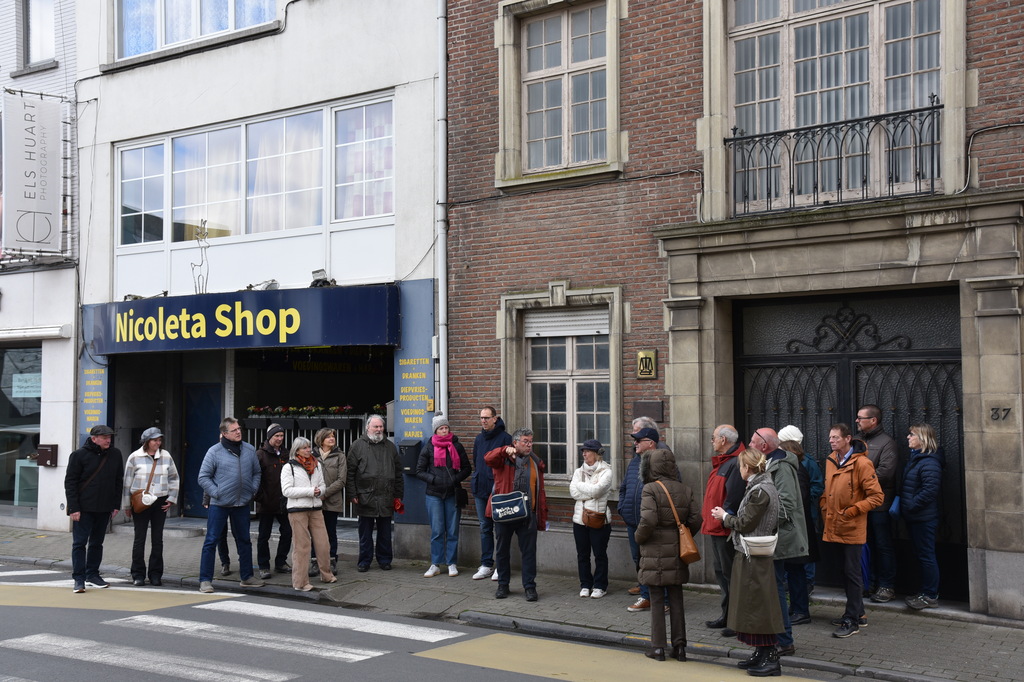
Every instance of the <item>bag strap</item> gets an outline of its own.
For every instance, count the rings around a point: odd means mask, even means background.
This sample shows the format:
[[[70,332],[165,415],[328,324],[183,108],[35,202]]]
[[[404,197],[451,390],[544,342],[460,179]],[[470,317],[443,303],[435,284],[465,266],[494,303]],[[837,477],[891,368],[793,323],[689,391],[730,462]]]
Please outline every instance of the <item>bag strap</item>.
[[[677,526],[682,526],[681,522],[673,501],[666,487],[661,480],[655,480],[654,482],[658,483],[665,492],[671,507]]]
[[[102,456],[98,465],[91,475],[86,479],[86,481],[79,486],[79,492],[83,491],[88,485],[104,467],[108,455],[105,452]]]
[[[153,458],[153,464],[147,482],[144,492],[148,494],[150,489],[151,484],[154,476],[157,464],[157,460],[155,456]]]

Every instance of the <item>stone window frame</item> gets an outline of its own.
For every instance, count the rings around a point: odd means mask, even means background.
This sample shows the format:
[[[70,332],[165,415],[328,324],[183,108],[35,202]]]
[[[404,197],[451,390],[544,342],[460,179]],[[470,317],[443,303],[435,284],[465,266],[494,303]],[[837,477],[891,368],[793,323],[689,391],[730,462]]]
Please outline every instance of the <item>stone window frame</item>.
[[[530,425],[529,402],[529,386],[527,382],[529,341],[524,334],[523,325],[526,314],[531,311],[549,309],[592,308],[607,307],[609,312],[609,362],[610,400],[612,408],[612,437],[610,443],[603,443],[607,460],[613,469],[613,499],[623,468],[620,463],[623,445],[621,429],[617,427],[623,401],[623,335],[628,332],[628,305],[623,300],[621,286],[573,289],[569,281],[551,281],[546,290],[503,295],[496,313],[496,336],[500,343],[501,375],[501,402],[506,423],[510,433],[518,427]],[[546,476],[549,494],[554,497],[569,497],[568,486],[571,475]]]
[[[627,157],[628,136],[620,127],[620,24],[627,16],[628,0],[605,0],[606,18],[607,159],[579,167],[570,166],[526,173],[523,157],[522,46],[522,26],[525,19],[553,11],[563,11],[569,7],[593,4],[593,0],[501,0],[498,4],[498,18],[495,23],[495,46],[498,52],[499,91],[498,96],[498,152],[495,157],[495,187],[512,192],[518,187],[547,183],[554,184],[577,181],[581,178],[593,179],[597,176],[615,176],[623,171]]]

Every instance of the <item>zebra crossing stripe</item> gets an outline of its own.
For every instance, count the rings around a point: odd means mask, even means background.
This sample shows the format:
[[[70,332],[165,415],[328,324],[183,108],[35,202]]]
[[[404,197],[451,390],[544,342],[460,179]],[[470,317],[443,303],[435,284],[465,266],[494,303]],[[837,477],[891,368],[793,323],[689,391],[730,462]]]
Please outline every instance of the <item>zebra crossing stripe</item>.
[[[298,675],[262,669],[235,665],[221,661],[205,660],[170,654],[161,654],[149,649],[130,647],[84,639],[46,634],[38,634],[19,638],[0,641],[0,647],[69,659],[79,663],[85,662],[113,666],[163,676],[172,670],[175,677],[203,682],[285,682]]]
[[[369,619],[315,611],[273,606],[259,603],[226,601],[197,605],[192,608],[210,610],[256,617],[275,619],[399,638],[425,642],[436,642],[462,636],[462,633],[443,629],[373,620]]]
[[[0,578],[4,578],[22,576],[51,575],[59,573],[58,571],[39,569],[35,569],[32,570],[0,571]],[[2,682],[2,678],[0,678],[0,682]]]
[[[177,619],[147,614],[143,614],[109,621],[104,624],[133,628],[152,628],[164,633],[261,648],[278,649],[292,649],[304,651],[308,654],[334,660],[349,662],[356,662],[391,653],[385,650],[337,646],[323,643],[310,650],[308,638],[287,637],[283,635],[201,622]]]

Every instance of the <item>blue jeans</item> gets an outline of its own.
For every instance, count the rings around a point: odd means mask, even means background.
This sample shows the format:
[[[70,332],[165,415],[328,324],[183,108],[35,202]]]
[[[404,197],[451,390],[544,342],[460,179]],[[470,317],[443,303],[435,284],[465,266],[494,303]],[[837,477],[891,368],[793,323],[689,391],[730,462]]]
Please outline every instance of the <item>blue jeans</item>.
[[[78,522],[73,522],[72,535],[72,572],[73,578],[76,582],[98,576],[103,553],[103,541],[111,515],[107,512],[86,512],[82,511]]]
[[[868,516],[868,537],[875,565],[875,582],[878,588],[886,587],[891,589],[895,586],[896,568],[896,559],[892,536],[891,519],[888,511],[869,511]]]
[[[777,588],[784,627],[784,631],[778,634],[778,647],[785,647],[792,646],[794,642],[792,634],[792,628],[787,601],[787,584],[785,564],[785,560],[773,560]]]
[[[393,560],[392,537],[392,516],[386,516],[378,517],[358,516],[358,530],[359,552],[357,562],[359,566],[369,566],[373,560],[375,551],[378,566],[389,566]],[[374,545],[374,530],[376,530],[376,545]]]
[[[631,554],[637,571],[639,571],[640,553],[638,544],[635,539],[635,535],[636,527],[626,524],[628,538]],[[640,584],[640,596],[645,599],[650,599],[650,593],[648,585]]]
[[[257,543],[257,564],[260,569],[269,570],[270,566],[270,541],[275,520],[278,522],[280,537],[275,557],[274,566],[278,568],[283,567],[287,562],[292,540],[292,533],[290,521],[287,513],[260,513],[258,517],[259,521]]]
[[[494,567],[494,541],[493,520],[486,515],[486,510],[488,498],[474,497],[477,515],[479,523],[481,550],[481,557],[480,566]]]
[[[517,536],[521,555],[522,583],[524,588],[536,588],[536,552],[537,536],[536,515],[532,513],[528,519],[512,522],[508,522],[495,524],[495,535],[496,547],[495,556],[499,585],[508,585],[510,581],[511,569],[510,560],[511,542],[513,535]]]
[[[574,523],[573,531],[577,555],[578,571],[581,588],[608,590],[608,560],[607,549],[611,533],[611,524],[607,523],[602,527],[597,529]],[[594,570],[591,572],[591,554],[594,558]]]
[[[460,515],[456,505],[456,499],[454,494],[444,498],[428,494],[425,498],[427,512],[430,520],[431,534],[430,555],[432,564],[446,564],[450,566],[457,564]]]
[[[792,563],[786,565],[786,574],[789,597],[789,612],[796,615],[809,615],[809,602],[806,573],[806,568],[804,564]]]
[[[250,534],[249,506],[225,507],[211,504],[208,511],[206,538],[201,551],[200,582],[210,582],[213,578],[215,554],[219,543],[226,531],[227,524],[230,518],[231,528],[238,553],[239,571],[242,581],[253,577],[252,549]]]
[[[921,575],[921,593],[930,598],[938,598],[939,590],[939,569],[935,554],[936,536],[938,519],[919,522],[907,521],[908,528],[915,557],[919,564]]]

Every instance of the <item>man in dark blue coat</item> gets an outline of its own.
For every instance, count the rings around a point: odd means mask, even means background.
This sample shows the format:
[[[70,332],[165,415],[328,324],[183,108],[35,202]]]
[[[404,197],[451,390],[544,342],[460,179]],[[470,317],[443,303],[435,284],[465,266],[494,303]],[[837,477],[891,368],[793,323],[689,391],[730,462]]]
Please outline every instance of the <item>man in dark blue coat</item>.
[[[496,576],[494,569],[494,536],[492,519],[486,513],[488,500],[492,492],[494,482],[491,468],[484,463],[484,455],[494,449],[512,444],[512,436],[507,433],[504,422],[497,414],[496,408],[490,405],[486,405],[481,408],[479,417],[482,429],[474,441],[473,454],[473,469],[471,486],[479,522],[481,550],[481,560],[479,568],[473,576],[474,581]]]

